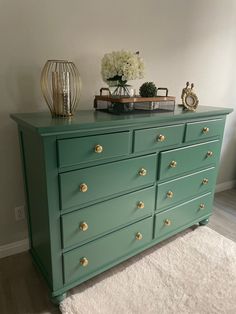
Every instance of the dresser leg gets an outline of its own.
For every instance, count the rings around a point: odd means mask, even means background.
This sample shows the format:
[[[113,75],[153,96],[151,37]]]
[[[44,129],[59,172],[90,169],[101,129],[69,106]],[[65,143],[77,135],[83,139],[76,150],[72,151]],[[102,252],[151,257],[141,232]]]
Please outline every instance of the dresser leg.
[[[68,293],[65,293],[52,297],[51,298],[52,303],[56,305],[59,305],[60,303],[61,302],[66,298],[67,294]]]
[[[199,222],[199,225],[202,226],[207,225],[209,221],[209,218],[205,219]]]

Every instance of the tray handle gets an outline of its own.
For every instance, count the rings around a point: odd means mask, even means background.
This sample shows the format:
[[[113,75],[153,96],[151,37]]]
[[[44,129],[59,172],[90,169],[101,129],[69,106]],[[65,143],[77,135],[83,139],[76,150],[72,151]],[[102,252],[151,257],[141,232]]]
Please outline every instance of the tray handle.
[[[103,95],[103,91],[107,91],[110,96],[111,94],[109,88],[103,87],[100,89],[100,95],[101,97]]]
[[[168,88],[165,88],[161,87],[157,89],[157,95],[158,97],[158,92],[159,90],[163,90],[167,92],[166,93],[165,97],[169,96],[168,95]]]

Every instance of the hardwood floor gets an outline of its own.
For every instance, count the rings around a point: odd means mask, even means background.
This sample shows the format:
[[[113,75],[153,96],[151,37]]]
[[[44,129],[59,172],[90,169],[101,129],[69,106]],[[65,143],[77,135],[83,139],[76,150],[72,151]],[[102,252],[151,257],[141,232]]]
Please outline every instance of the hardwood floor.
[[[32,263],[29,253],[25,252],[20,254],[1,259],[0,260],[0,314],[51,314],[60,313],[58,308],[51,303],[48,296],[48,290],[43,278],[39,274]],[[236,189],[233,189],[216,194],[215,198],[213,215],[210,219],[208,226],[224,236],[229,238],[236,242]]]
[[[208,226],[212,229],[223,235],[228,238],[236,242],[236,189],[232,189],[230,190],[224,191],[216,194],[215,196],[214,205],[213,215],[211,217]]]

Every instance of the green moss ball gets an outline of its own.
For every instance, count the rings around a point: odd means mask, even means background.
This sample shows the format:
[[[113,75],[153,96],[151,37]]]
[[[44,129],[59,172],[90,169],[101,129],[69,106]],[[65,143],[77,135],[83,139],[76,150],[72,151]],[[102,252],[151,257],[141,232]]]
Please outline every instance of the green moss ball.
[[[157,94],[157,89],[156,85],[152,82],[144,82],[146,83],[142,84],[139,90],[140,96],[143,97],[155,97]]]

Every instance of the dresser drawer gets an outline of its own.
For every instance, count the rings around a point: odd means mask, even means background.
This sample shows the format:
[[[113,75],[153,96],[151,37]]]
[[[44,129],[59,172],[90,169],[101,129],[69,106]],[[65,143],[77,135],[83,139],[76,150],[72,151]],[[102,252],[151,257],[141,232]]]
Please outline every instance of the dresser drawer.
[[[118,227],[129,223],[136,220],[144,218],[153,213],[155,204],[155,187],[148,188],[119,197],[82,209],[76,211],[62,216],[62,226],[63,248],[84,243],[98,236],[106,233]]]
[[[215,187],[216,175],[216,170],[213,166],[212,168],[205,170],[189,175],[184,176],[180,178],[163,183],[158,185],[157,204],[157,211],[163,210],[165,208],[172,206],[177,203],[186,200],[190,198],[207,192],[211,190]]]
[[[183,227],[188,224],[192,221],[194,222],[195,220],[200,219],[211,213],[212,209],[213,194],[209,193],[195,199],[172,208],[160,213],[156,214],[155,219],[155,238],[161,238],[172,232],[177,231],[177,229]]]
[[[163,127],[140,130],[135,131],[134,146],[134,152],[139,152],[147,150],[158,150],[163,148],[164,147],[182,143],[184,134],[184,124],[179,124],[181,125],[176,125]]]
[[[219,136],[223,134],[224,126],[225,122],[224,119],[218,119],[214,120],[210,120],[198,122],[195,122],[187,123],[186,129],[185,142],[188,142],[198,140],[203,140],[207,138]]]
[[[83,278],[109,264],[135,251],[151,242],[153,230],[153,218],[151,217],[142,221],[112,233],[99,239],[64,254],[63,258],[64,262],[64,284],[69,283]]]
[[[200,168],[206,167],[216,163],[218,161],[220,153],[220,143],[219,139],[214,141],[211,141],[200,144],[193,145],[181,148],[171,150],[160,153],[160,167],[159,178],[161,179],[168,178],[174,176]]]
[[[108,158],[128,155],[130,151],[130,132],[121,132],[119,133],[108,134],[102,135],[90,136],[77,138],[58,140],[57,144],[58,148],[58,157],[59,167],[72,166],[80,163],[100,160]]]
[[[140,187],[150,185],[154,183],[156,179],[157,155],[155,154],[134,158],[117,162],[110,163],[103,165],[97,166],[65,173],[59,175],[60,185],[61,209],[67,209],[73,207],[78,207],[83,204],[107,197],[107,196],[134,189]]]

